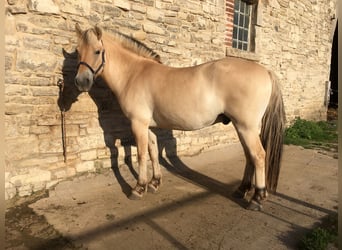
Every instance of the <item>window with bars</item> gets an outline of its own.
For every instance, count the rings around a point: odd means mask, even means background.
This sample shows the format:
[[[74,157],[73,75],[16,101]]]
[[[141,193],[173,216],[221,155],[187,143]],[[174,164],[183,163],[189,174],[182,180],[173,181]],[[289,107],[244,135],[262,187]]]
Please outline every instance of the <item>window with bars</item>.
[[[226,0],[226,4],[227,22],[228,20],[227,29],[227,45],[242,50],[246,51],[250,51],[252,46],[251,45],[251,31],[252,5],[247,4],[241,0]]]
[[[232,47],[247,51],[248,49],[249,51],[249,36],[250,26],[251,10],[251,6],[248,5],[240,0],[235,0],[234,7],[233,31]]]

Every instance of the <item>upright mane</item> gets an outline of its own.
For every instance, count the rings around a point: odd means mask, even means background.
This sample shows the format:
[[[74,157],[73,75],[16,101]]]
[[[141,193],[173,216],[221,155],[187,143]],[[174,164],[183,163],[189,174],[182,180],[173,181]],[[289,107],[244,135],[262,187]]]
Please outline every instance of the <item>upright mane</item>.
[[[137,54],[142,57],[149,58],[160,63],[161,63],[159,55],[143,43],[131,37],[117,31],[112,31],[109,33],[110,37],[114,39],[118,42],[125,48]],[[98,30],[96,26],[95,28],[91,28],[82,32],[81,37],[83,41],[84,42],[89,44],[93,42],[92,40],[98,35],[98,32],[102,32]],[[95,33],[95,37],[94,36]]]
[[[161,63],[159,54],[158,54],[148,47],[143,43],[133,38],[117,31],[115,31],[110,33],[114,39],[120,43],[123,47],[143,57],[153,59],[153,60],[159,62],[157,63]]]

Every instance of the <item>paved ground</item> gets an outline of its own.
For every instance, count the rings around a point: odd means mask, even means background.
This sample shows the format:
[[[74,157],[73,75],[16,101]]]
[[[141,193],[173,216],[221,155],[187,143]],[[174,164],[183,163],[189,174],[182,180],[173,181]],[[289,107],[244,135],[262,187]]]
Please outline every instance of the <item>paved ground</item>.
[[[337,159],[313,150],[307,150],[294,146],[286,146],[277,195],[271,195],[262,212],[252,212],[244,209],[246,202],[233,199],[231,194],[239,184],[244,166],[244,157],[240,144],[235,144],[222,149],[206,152],[196,156],[169,159],[163,161],[163,185],[158,194],[147,194],[143,200],[133,202],[127,198],[130,187],[135,185],[136,168],[122,167],[114,173],[110,170],[103,173],[79,177],[71,181],[65,181],[57,185],[54,190],[50,190],[49,196],[38,200],[27,207],[33,215],[45,221],[44,227],[34,223],[26,227],[27,222],[15,222],[23,225],[21,234],[15,230],[8,231],[6,249],[219,249],[295,249],[300,239],[315,223],[319,223],[326,216],[337,212]],[[12,216],[7,216],[5,221],[11,221]],[[57,232],[45,235],[50,230]]]

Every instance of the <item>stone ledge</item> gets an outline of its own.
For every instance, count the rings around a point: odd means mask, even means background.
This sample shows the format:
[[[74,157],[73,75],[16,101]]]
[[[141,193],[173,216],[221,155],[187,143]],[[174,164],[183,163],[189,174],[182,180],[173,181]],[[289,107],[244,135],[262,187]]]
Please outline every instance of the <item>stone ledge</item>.
[[[258,62],[260,61],[260,57],[257,53],[248,51],[245,51],[230,47],[226,47],[226,56],[232,57],[243,58],[249,60]]]

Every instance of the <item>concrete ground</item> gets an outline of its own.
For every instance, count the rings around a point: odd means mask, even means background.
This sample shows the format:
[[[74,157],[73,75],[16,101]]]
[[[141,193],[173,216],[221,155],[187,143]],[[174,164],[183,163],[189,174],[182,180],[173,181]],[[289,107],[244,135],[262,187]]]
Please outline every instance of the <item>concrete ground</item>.
[[[123,166],[118,169],[76,178],[72,180],[62,182],[49,192],[49,197],[41,199],[30,205],[34,212],[45,217],[48,223],[65,237],[70,239],[78,249],[226,249],[295,249],[303,235],[313,226],[327,216],[337,212],[337,184],[338,180],[337,169],[337,159],[320,153],[315,150],[308,150],[295,146],[285,146],[283,161],[277,194],[271,196],[264,206],[264,210],[260,212],[249,211],[244,208],[248,202],[234,199],[230,195],[238,186],[242,176],[245,160],[240,144],[234,144],[221,149],[205,152],[196,156],[167,159],[163,159],[163,184],[158,194],[146,194],[143,200],[132,201],[127,198],[130,188],[136,184],[136,167]],[[49,243],[53,244],[53,240],[44,241],[38,249],[51,249]]]

